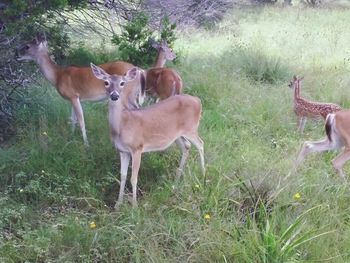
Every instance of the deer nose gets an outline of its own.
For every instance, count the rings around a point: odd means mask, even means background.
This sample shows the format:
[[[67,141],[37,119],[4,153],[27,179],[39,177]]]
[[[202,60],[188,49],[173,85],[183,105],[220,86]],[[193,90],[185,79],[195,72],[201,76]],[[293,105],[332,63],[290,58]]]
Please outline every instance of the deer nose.
[[[119,99],[119,96],[117,92],[112,92],[110,95],[111,100],[115,101]]]

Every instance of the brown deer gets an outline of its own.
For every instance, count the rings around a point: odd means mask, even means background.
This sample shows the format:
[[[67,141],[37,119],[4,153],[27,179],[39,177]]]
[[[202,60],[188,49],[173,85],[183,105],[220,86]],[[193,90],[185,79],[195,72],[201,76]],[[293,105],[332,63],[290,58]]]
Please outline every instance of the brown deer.
[[[303,78],[304,77],[298,78],[295,75],[290,82],[288,86],[294,90],[294,102],[293,100],[294,105],[293,109],[298,118],[297,125],[298,129],[302,134],[306,122],[306,118],[316,118],[321,117],[325,119],[329,113],[337,112],[337,111],[341,110],[341,107],[333,103],[327,103],[315,102],[307,100],[300,96],[300,84]]]
[[[86,133],[84,117],[81,101],[87,100],[92,101],[98,101],[106,98],[105,86],[103,82],[95,78],[91,71],[90,67],[65,66],[61,67],[56,64],[49,56],[48,48],[46,38],[44,34],[39,34],[31,41],[18,50],[18,60],[34,60],[39,66],[41,71],[45,77],[57,90],[62,97],[70,102],[72,106],[71,117],[72,129],[74,130],[77,121],[80,126],[83,138],[85,144],[88,145],[88,141]],[[117,74],[121,75],[126,73],[130,69],[135,66],[131,64],[123,61],[115,61],[98,65],[111,74]],[[157,63],[164,65],[167,57],[171,57],[173,53],[170,49],[160,48],[158,50]],[[130,93],[129,100],[129,106],[134,108],[138,106],[136,100],[138,93],[138,89],[130,89],[134,94]],[[138,87],[141,92],[142,80],[142,76],[139,76],[140,80],[132,82]]]
[[[145,90],[142,91],[142,95],[140,98],[139,102],[141,105],[146,94],[155,97],[157,97],[157,101],[166,99],[171,96],[176,94],[180,94],[182,90],[182,80],[176,70],[171,68],[164,68],[165,63],[168,59],[170,61],[176,58],[176,56],[168,46],[167,46],[167,41],[163,40],[158,43],[153,41],[152,46],[158,50],[158,55],[156,61],[152,67],[142,72],[146,80]]]
[[[127,105],[127,98],[124,93],[130,81],[134,80],[138,74],[138,69],[134,68],[129,70],[125,75],[108,74],[100,67],[91,64],[92,71],[97,78],[104,81],[107,93],[109,97],[108,104],[108,116],[111,138],[113,144],[120,154],[121,166],[120,171],[121,175],[121,179],[119,195],[116,207],[122,203],[124,194],[124,190],[130,158],[132,162],[132,173],[131,180],[133,197],[132,202],[134,208],[137,204],[136,197],[136,193],[139,169],[141,161],[141,156],[142,152],[158,151],[166,149],[176,140],[181,147],[182,155],[178,171],[182,171],[183,167],[188,156],[189,149],[185,146],[185,140],[188,140],[195,145],[199,152],[203,175],[205,175],[203,142],[198,134],[198,128],[201,115],[201,103],[199,98],[187,95],[179,95],[173,96],[163,101],[141,109],[129,109]]]
[[[335,150],[344,147],[343,152],[336,157],[332,161],[333,166],[339,175],[344,179],[344,174],[342,168],[345,162],[350,159],[350,110],[341,110],[334,113],[329,114],[326,119],[325,126],[326,137],[318,141],[305,141],[298,155],[297,159],[295,163],[295,170],[304,159],[307,154],[314,152],[320,152],[328,150]]]

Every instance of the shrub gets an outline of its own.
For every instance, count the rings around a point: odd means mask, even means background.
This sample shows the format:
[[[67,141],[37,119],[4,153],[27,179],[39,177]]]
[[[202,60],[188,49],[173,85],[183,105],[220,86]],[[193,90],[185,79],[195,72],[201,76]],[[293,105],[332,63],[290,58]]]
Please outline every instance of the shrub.
[[[120,54],[120,59],[130,62],[141,67],[146,67],[150,65],[154,62],[156,55],[156,51],[154,48],[150,47],[149,40],[152,36],[152,31],[148,28],[149,22],[149,17],[141,11],[135,15],[127,24],[122,27],[122,33],[119,35],[114,35],[111,42],[118,46]],[[165,39],[170,47],[172,46],[176,38],[175,37],[174,28],[175,30],[176,25],[171,23],[167,17],[162,19],[162,24],[160,30],[161,39]]]
[[[275,83],[278,81],[285,81],[290,74],[287,66],[281,63],[280,58],[272,57],[268,56],[264,54],[258,50],[254,50],[249,49],[245,50],[240,50],[236,53],[233,54],[234,58],[237,62],[238,70],[241,71],[249,77],[257,81],[265,82],[270,83]]]
[[[117,58],[118,57],[116,52],[113,52],[106,50],[104,46],[102,46],[98,49],[93,51],[85,46],[83,43],[79,43],[77,47],[70,50],[66,59],[66,63],[70,64],[83,65],[89,65],[91,61],[92,62],[96,64],[99,64],[107,62]]]

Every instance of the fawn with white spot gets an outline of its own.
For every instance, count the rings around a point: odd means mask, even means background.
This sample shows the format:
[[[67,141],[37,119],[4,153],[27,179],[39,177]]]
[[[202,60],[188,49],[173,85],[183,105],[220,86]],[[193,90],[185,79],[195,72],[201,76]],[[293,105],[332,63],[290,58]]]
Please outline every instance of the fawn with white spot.
[[[293,110],[297,116],[297,125],[299,132],[303,132],[306,121],[306,118],[316,118],[321,117],[325,120],[329,113],[333,113],[341,110],[341,107],[336,104],[332,103],[326,103],[309,101],[304,98],[300,96],[300,84],[303,78],[304,77],[298,78],[295,75],[290,82],[288,86],[294,90]]]

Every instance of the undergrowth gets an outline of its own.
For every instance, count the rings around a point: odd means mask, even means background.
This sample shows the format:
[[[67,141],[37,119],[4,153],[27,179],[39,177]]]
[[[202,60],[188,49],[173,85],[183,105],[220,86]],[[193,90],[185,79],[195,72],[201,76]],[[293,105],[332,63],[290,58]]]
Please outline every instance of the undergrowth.
[[[294,74],[306,76],[301,91],[304,96],[322,101],[339,103],[344,107],[349,105],[349,64],[346,59],[350,52],[348,45],[350,35],[345,31],[341,34],[335,34],[332,28],[344,28],[349,21],[348,10],[280,9],[266,8],[236,10],[212,31],[189,30],[183,32],[176,43],[183,53],[183,64],[176,66],[184,81],[184,92],[201,98],[203,109],[199,132],[205,143],[206,177],[202,177],[197,154],[193,147],[182,178],[175,181],[175,173],[181,154],[175,145],[161,153],[143,153],[138,186],[139,208],[135,209],[126,201],[118,212],[113,209],[119,188],[119,158],[109,140],[106,102],[83,102],[90,147],[85,148],[79,128],[72,132],[68,118],[71,108],[46,81],[39,80],[30,93],[31,105],[23,105],[16,116],[18,131],[16,137],[0,149],[0,262],[258,262],[350,262],[348,250],[350,245],[349,210],[350,193],[348,183],[338,179],[330,166],[336,152],[310,155],[296,172],[292,172],[293,163],[303,140],[317,139],[323,136],[323,124],[321,120],[308,121],[303,135],[296,131],[296,119],[292,110],[292,93],[286,84]],[[102,50],[92,51],[84,45],[72,52],[74,63],[83,64],[111,57]],[[126,192],[130,193],[130,185],[128,181]],[[331,49],[332,55],[324,56]],[[350,172],[346,165],[345,172]]]

